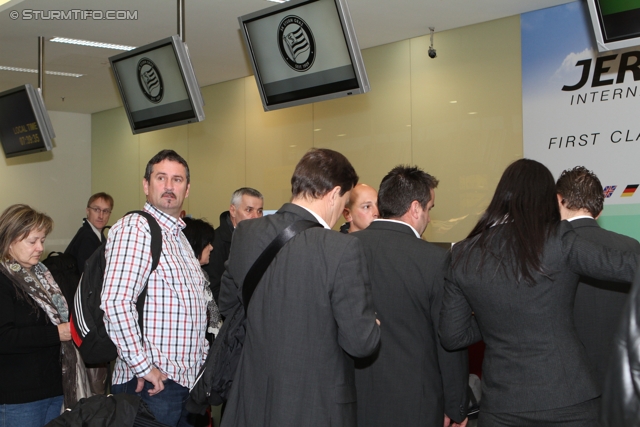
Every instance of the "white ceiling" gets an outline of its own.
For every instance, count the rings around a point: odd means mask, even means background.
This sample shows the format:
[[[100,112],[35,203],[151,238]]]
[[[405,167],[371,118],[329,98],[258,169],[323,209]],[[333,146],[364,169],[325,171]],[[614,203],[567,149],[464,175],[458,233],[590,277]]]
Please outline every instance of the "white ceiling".
[[[45,70],[81,73],[84,77],[76,78],[46,75],[44,86],[45,102],[49,110],[91,113],[122,106],[108,63],[108,58],[121,51],[52,43],[47,40],[56,36],[135,46],[140,46],[177,33],[177,0],[12,0],[8,5],[0,6],[0,65],[36,69],[38,60],[38,36],[45,36]],[[361,49],[376,46],[427,34],[431,26],[435,27],[436,33],[434,44],[437,49],[437,32],[514,15],[566,3],[571,0],[347,0]],[[246,76],[252,73],[240,35],[237,17],[273,5],[265,0],[185,0],[186,31],[185,37],[200,86],[205,86]],[[52,10],[137,11],[137,20],[66,20],[22,19],[26,11],[43,11],[45,17]],[[0,71],[0,92],[29,82],[37,88],[37,74]],[[16,11],[19,19],[12,19]],[[31,12],[32,17],[40,12]]]

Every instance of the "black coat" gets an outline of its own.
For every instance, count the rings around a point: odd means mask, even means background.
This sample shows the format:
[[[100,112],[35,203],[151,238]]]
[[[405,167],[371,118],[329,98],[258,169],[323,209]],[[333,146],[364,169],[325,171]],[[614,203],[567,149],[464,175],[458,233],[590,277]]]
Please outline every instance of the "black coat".
[[[64,253],[71,255],[76,259],[78,270],[80,274],[83,272],[85,263],[86,261],[101,244],[105,242],[104,235],[101,240],[95,233],[87,219],[84,219],[82,227],[78,231],[66,249]]]
[[[441,342],[447,348],[455,349],[467,346],[482,338],[486,345],[483,367],[481,411],[492,413],[508,413],[541,411],[572,406],[597,397],[599,393],[592,368],[583,345],[578,338],[573,319],[573,303],[580,275],[609,280],[632,281],[634,276],[638,258],[636,254],[607,249],[579,237],[567,221],[562,221],[543,247],[542,262],[547,274],[534,274],[535,286],[517,282],[511,271],[498,268],[496,258],[486,256],[483,268],[477,269],[483,250],[477,246],[467,250],[446,279],[440,325]],[[503,225],[497,225],[497,234],[492,243],[494,253],[501,253]],[[460,247],[456,245],[452,248],[454,262]],[[507,262],[513,261],[506,253]]]
[[[579,338],[585,346],[589,359],[596,371],[596,381],[601,389],[613,342],[613,336],[620,322],[620,317],[628,297],[629,283],[609,282],[582,277],[577,289],[574,307],[574,319]],[[608,231],[601,228],[594,219],[585,218],[571,221],[572,226],[578,235],[593,242],[615,249],[640,253],[640,243],[630,237]]]
[[[297,235],[282,248],[265,273],[253,294],[247,315],[247,330],[243,350],[222,421],[222,427],[276,426],[281,427],[356,427],[356,396],[353,359],[348,356],[364,357],[373,353],[379,344],[380,330],[376,324],[364,254],[357,238],[322,228],[311,228]],[[285,204],[276,214],[239,223],[234,235],[227,269],[224,274],[220,296],[220,311],[227,316],[239,302],[238,294],[248,270],[262,252],[278,233],[295,221],[303,219],[316,222],[315,216],[296,204]]]
[[[385,221],[374,221],[367,229],[350,234],[362,241],[371,282],[374,307],[381,324],[381,346],[373,356],[356,361],[356,385],[358,396],[358,423],[360,427],[393,426],[442,426],[444,412],[457,423],[464,421],[467,411],[468,364],[467,349],[450,353],[439,344],[438,327],[447,255],[446,251],[417,237],[408,225]]]
[[[229,257],[231,242],[234,230],[229,211],[225,211],[220,216],[220,223],[219,227],[215,229],[213,248],[210,255],[210,262],[203,267],[209,276],[211,290],[213,294],[214,300],[218,303],[219,299],[221,280],[223,274],[225,270],[225,263]]]

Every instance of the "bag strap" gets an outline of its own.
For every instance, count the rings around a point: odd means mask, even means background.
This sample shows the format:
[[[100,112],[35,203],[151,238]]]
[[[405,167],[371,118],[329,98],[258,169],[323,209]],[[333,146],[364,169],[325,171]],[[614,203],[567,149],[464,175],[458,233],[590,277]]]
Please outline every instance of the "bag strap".
[[[279,233],[276,237],[267,247],[257,259],[249,270],[245,277],[243,284],[242,295],[246,314],[253,293],[265,272],[277,254],[284,245],[295,236],[308,228],[317,227],[323,227],[318,222],[306,220],[300,220],[293,223]]]
[[[136,308],[138,312],[138,322],[140,326],[141,333],[143,334],[144,329],[143,310],[147,293],[147,286],[150,275],[158,266],[162,249],[162,231],[156,219],[152,215],[145,211],[139,210],[133,210],[124,215],[126,216],[132,214],[139,214],[147,219],[151,233],[151,242],[152,264],[151,270],[149,276],[146,281],[143,289],[140,294],[136,303]]]

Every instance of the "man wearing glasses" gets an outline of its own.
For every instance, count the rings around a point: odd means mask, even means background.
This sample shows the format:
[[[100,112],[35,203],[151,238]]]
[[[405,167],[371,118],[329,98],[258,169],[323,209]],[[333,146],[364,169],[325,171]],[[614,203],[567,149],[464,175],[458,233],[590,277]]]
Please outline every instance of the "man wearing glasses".
[[[83,225],[78,231],[65,251],[65,253],[73,256],[76,260],[80,275],[83,273],[85,262],[98,247],[106,241],[102,232],[107,224],[114,204],[113,198],[108,194],[101,192],[91,196],[87,204],[86,212],[87,216],[83,221]]]

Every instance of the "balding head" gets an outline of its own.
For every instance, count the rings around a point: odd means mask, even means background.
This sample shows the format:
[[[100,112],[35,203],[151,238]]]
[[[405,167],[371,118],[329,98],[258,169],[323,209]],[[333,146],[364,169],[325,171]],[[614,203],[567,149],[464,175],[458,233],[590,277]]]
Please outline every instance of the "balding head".
[[[352,189],[349,201],[345,207],[343,214],[346,221],[350,222],[349,232],[355,232],[367,228],[374,219],[378,218],[377,199],[377,191],[373,188],[365,184],[358,184]]]

